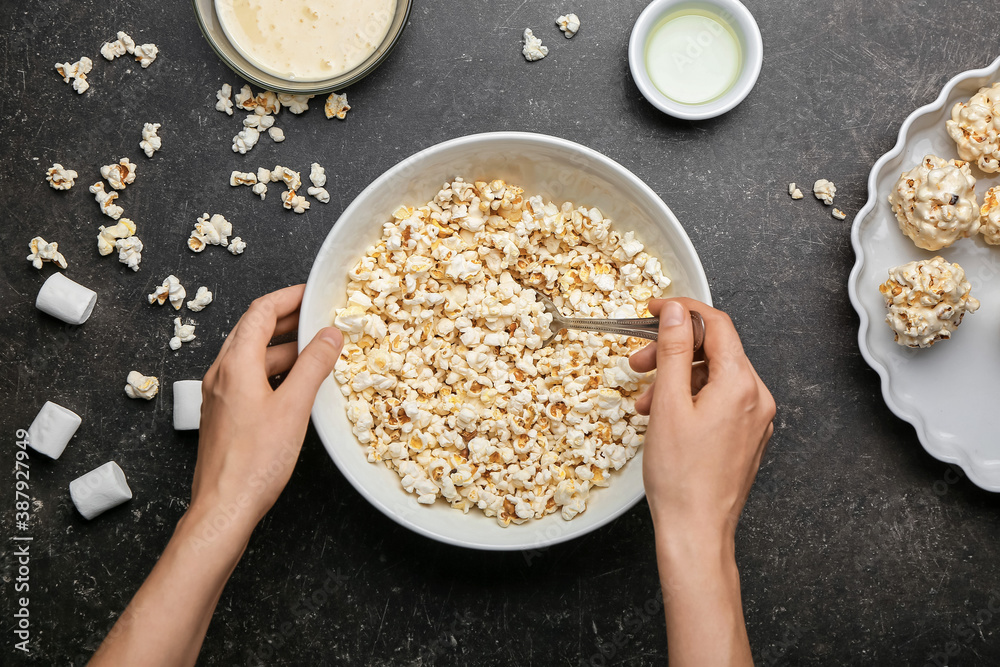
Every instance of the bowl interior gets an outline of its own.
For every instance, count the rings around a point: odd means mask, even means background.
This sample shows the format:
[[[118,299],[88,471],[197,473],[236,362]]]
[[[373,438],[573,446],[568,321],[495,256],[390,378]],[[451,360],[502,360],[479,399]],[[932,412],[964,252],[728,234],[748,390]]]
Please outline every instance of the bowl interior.
[[[400,204],[420,205],[432,199],[443,183],[460,176],[469,181],[501,178],[558,204],[569,200],[578,205],[597,206],[620,231],[635,231],[651,253],[660,258],[673,283],[668,296],[688,296],[711,303],[709,287],[698,256],[682,228],[667,206],[641,181],[617,163],[589,149],[561,139],[525,133],[492,133],[461,138],[437,145],[407,159],[390,169],[359,195],[338,220],[318,254],[309,278],[301,312],[299,342],[303,347],[319,329],[332,325],[332,310],[346,305],[347,272],[380,236],[382,225]],[[557,514],[506,529],[476,510],[464,515],[441,501],[432,506],[420,506],[401,486],[397,475],[382,464],[368,464],[363,448],[352,434],[346,414],[346,401],[332,375],[322,386],[313,409],[313,422],[324,444],[339,469],[369,501],[394,520],[429,537],[455,545],[494,550],[537,548],[577,537],[608,522],[633,506],[643,495],[641,453],[614,476],[610,486],[591,493],[587,511],[567,523]]]

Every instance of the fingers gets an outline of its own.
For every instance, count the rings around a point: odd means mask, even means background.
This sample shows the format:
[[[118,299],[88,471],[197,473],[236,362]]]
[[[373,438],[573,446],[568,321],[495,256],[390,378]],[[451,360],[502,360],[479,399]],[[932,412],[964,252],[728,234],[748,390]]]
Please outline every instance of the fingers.
[[[275,326],[272,337],[277,337],[286,335],[296,331],[298,329],[299,323],[300,312],[297,308],[294,312],[289,315],[279,318]]]
[[[298,353],[298,346],[296,342],[291,342],[282,344],[270,346],[266,349],[265,360],[266,376],[270,377],[284,373],[291,369],[297,359]]]
[[[646,416],[650,414],[654,390],[653,386],[651,386],[635,401],[635,408],[638,414]]]
[[[337,328],[329,327],[318,332],[314,338],[299,354],[286,379],[278,390],[278,394],[286,397],[291,402],[290,408],[296,410],[304,410],[307,417],[315,398],[316,394],[321,384],[331,373],[343,347],[343,336]]]
[[[276,291],[256,299],[243,316],[231,335],[232,342],[230,347],[234,351],[238,348],[263,360],[264,349],[274,334],[278,321],[291,315],[299,308],[304,290],[304,285],[297,285]]]
[[[629,357],[629,363],[630,366],[633,371],[639,373],[648,373],[656,368],[656,353],[657,347],[656,343],[651,343]]]
[[[703,346],[705,358],[709,361],[713,380],[717,380],[729,373],[742,371],[736,365],[746,358],[741,341],[730,317],[725,313],[693,299],[679,297],[669,301],[680,304],[690,310],[695,310],[701,314],[705,323],[705,340]],[[650,302],[650,312],[655,314],[656,310],[662,308],[664,302],[655,300]]]
[[[693,359],[693,336],[689,311],[682,305],[674,301],[662,302],[659,308],[659,328],[656,352],[657,377],[654,385],[658,401],[665,400],[674,406],[691,404],[691,366]]]

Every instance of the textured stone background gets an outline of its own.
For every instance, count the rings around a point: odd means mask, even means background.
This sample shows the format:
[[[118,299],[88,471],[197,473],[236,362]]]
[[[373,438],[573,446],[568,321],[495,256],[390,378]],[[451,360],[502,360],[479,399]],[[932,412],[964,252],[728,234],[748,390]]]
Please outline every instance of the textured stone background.
[[[759,664],[944,664],[943,651],[958,652],[949,664],[998,664],[1000,584],[999,502],[924,453],[911,427],[892,417],[855,345],[857,321],[847,299],[850,221],[835,221],[815,198],[791,202],[784,186],[825,176],[838,183],[838,204],[852,215],[864,204],[869,167],[892,145],[904,116],[935,97],[948,77],[996,57],[1000,18],[991,3],[841,0],[819,3],[747,0],[763,31],[766,55],[759,84],[744,104],[721,119],[689,125],[666,118],[643,101],[628,74],[625,43],[643,1],[560,4],[533,0],[417,1],[401,44],[381,69],[348,91],[354,108],[345,122],[327,121],[319,110],[277,117],[289,139],[279,146],[266,139],[245,159],[228,147],[240,121],[212,110],[221,82],[238,83],[201,37],[188,2],[5,2],[0,43],[0,246],[3,256],[0,388],[5,456],[44,400],[53,399],[81,413],[84,425],[60,462],[30,459],[34,501],[31,608],[35,665],[84,662],[152,566],[186,504],[197,438],[171,430],[169,390],[151,403],[126,400],[120,388],[132,367],[170,381],[201,376],[225,334],[255,295],[306,279],[314,253],[343,208],[375,177],[404,157],[447,138],[489,130],[528,130],[565,137],[603,152],[633,170],[672,206],[701,254],[718,305],[734,315],[752,359],[779,402],[776,432],[737,540],[750,637]],[[312,432],[288,489],[257,531],[220,604],[201,655],[203,664],[507,665],[664,664],[666,640],[661,616],[641,611],[657,588],[650,522],[644,503],[598,534],[536,554],[483,554],[437,545],[396,526],[367,504],[341,477]],[[136,274],[95,250],[96,227],[105,222],[86,189],[101,165],[126,155],[139,164],[137,181],[119,199],[148,247]],[[27,241],[37,233],[57,242],[70,261],[69,276],[100,291],[99,307],[84,328],[66,328],[32,308],[44,276],[24,262]],[[333,202],[296,217],[281,210],[275,187],[266,203],[226,183],[233,167],[281,164],[305,168],[316,159],[327,166]],[[198,316],[198,340],[175,354],[166,347],[173,312],[147,306],[143,297],[171,271],[190,288],[208,284],[217,302]],[[66,489],[69,480],[113,457],[126,471],[136,499],[89,524],[74,513]],[[196,257],[183,246],[196,216],[223,211],[250,246],[241,258],[214,247]],[[97,51],[119,29],[160,46],[161,56],[147,71],[124,59],[107,64]],[[3,664],[13,664],[11,542],[1,543]],[[91,91],[80,97],[53,72],[52,63],[84,55],[95,60]],[[48,189],[43,171],[55,161],[81,172],[77,187],[66,194]],[[529,65],[519,55],[519,37],[527,25],[553,49],[548,59]],[[164,150],[148,161],[137,148],[142,122],[161,122]],[[574,8],[584,25],[573,41],[563,40],[552,19]],[[13,508],[5,504],[0,515],[3,535],[13,532]],[[13,487],[12,463],[4,461],[3,484]]]

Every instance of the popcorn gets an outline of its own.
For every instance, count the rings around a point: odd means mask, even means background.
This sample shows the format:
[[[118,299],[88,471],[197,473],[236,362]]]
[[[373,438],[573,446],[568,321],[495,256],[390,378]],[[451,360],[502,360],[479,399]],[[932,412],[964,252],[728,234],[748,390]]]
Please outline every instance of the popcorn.
[[[105,178],[114,190],[124,190],[128,184],[134,183],[135,177],[136,165],[126,157],[121,159],[118,164],[107,165],[101,167],[100,172],[103,178]]]
[[[801,190],[797,187],[796,183],[792,182],[788,184],[788,193],[790,197],[794,200],[798,200],[803,198],[804,196]]]
[[[303,213],[310,208],[310,203],[306,200],[304,196],[297,195],[294,190],[287,190],[281,194],[284,209],[289,209],[299,214]]]
[[[259,196],[261,200],[265,200],[267,191],[267,186],[266,182],[258,181],[252,188],[253,193]]]
[[[216,94],[217,98],[215,109],[228,115],[233,116],[233,103],[231,98],[232,92],[232,88],[229,83],[224,83],[221,88]]]
[[[834,208],[832,211],[832,216],[837,219],[842,220],[846,219],[847,214],[838,208]]]
[[[100,181],[89,187],[89,191],[95,195],[95,199],[99,205],[103,213],[115,220],[119,219],[123,213],[123,208],[113,202],[118,198],[118,194],[114,192],[109,193],[105,191],[104,182]]]
[[[117,240],[129,238],[136,233],[136,227],[134,222],[127,218],[120,218],[115,226],[109,227],[100,226],[98,237],[97,236],[99,255],[106,256],[115,251]]]
[[[143,249],[143,244],[137,236],[131,236],[124,239],[119,239],[115,241],[115,247],[119,253],[119,261],[134,271],[138,271],[140,262],[142,258],[141,253]]]
[[[976,182],[967,163],[956,160],[947,160],[928,154],[919,165],[901,175],[888,197],[901,231],[920,248],[933,252],[949,246],[959,239],[976,235],[980,226],[980,210],[976,200],[975,187]]]
[[[137,62],[138,61],[143,69],[147,68],[156,58],[158,54],[158,49],[155,45],[150,43],[150,44],[137,45],[132,52]]]
[[[91,71],[93,64],[91,60],[87,57],[83,57],[75,63],[56,63],[55,68],[66,84],[72,82],[73,89],[79,94],[83,94],[89,87],[86,75]]]
[[[576,35],[580,28],[581,24],[577,15],[573,13],[560,16],[556,19],[556,24],[564,34],[567,39],[571,38]]]
[[[213,302],[213,293],[204,286],[199,287],[193,300],[186,301],[187,308],[193,312],[199,312]]]
[[[249,85],[244,85],[235,97],[235,103],[237,108],[248,111],[254,111],[257,105],[256,97],[253,94]]]
[[[279,143],[285,140],[285,136],[283,130],[277,127],[270,127],[268,130],[268,135],[275,143]]]
[[[980,220],[981,223],[980,230],[986,242],[991,245],[1000,245],[1000,200],[1000,186],[994,186],[987,191],[984,197],[984,202],[980,210],[981,217]]]
[[[313,186],[320,188],[325,187],[327,180],[325,169],[319,164],[314,162],[311,165],[309,178]]]
[[[259,140],[260,134],[259,130],[253,127],[244,127],[233,139],[232,150],[241,154],[245,154],[255,146]]]
[[[126,394],[129,398],[150,400],[155,397],[158,392],[159,386],[159,381],[157,377],[153,376],[145,376],[134,370],[129,372],[127,379],[127,383],[124,390]]]
[[[832,205],[835,197],[837,188],[831,181],[824,179],[818,179],[813,186],[813,192],[815,197],[820,200],[826,205]]]
[[[975,162],[984,173],[995,173],[1000,171],[1000,81],[989,87],[983,87],[966,102],[957,103],[952,110],[951,120],[946,121],[947,131],[956,144],[958,153],[962,160]]]
[[[48,243],[41,237],[34,237],[29,244],[30,253],[26,259],[31,262],[35,269],[41,269],[44,262],[51,262],[62,269],[66,269],[68,265],[63,255],[58,252],[58,242]]]
[[[139,144],[140,147],[149,159],[153,154],[161,148],[161,139],[157,134],[158,130],[162,125],[158,123],[145,123],[142,132],[142,139]]]
[[[233,238],[227,247],[227,249],[231,254],[236,255],[240,255],[246,250],[247,244],[238,236]]]
[[[258,183],[257,176],[252,172],[248,172],[232,171],[230,179],[230,185],[235,187],[237,186],[246,185],[251,186]]]
[[[111,61],[127,53],[131,54],[134,52],[136,45],[133,39],[125,32],[119,31],[117,34],[117,39],[113,42],[107,42],[103,44],[100,50],[101,54],[106,60]]]
[[[343,94],[332,93],[328,98],[325,104],[325,114],[328,119],[336,117],[341,120],[345,120],[347,112],[352,108],[348,103],[346,92]]]
[[[645,343],[608,334],[569,332],[542,349],[551,319],[536,296],[545,292],[569,317],[635,317],[648,314],[647,301],[662,296],[670,283],[658,259],[649,255],[634,234],[620,235],[598,209],[548,203],[500,180],[469,183],[459,179],[444,185],[432,201],[421,207],[400,206],[384,225],[382,236],[348,272],[348,305],[332,314],[334,325],[343,331],[346,345],[333,373],[348,401],[347,415],[369,462],[384,464],[397,472],[402,487],[422,504],[432,504],[439,496],[464,513],[476,508],[505,527],[559,512],[566,521],[585,511],[591,489],[611,483],[610,471],[623,467],[641,445],[647,421],[635,413],[635,400],[648,384],[648,378],[631,370],[627,357]],[[315,187],[320,174],[315,164],[309,176]]]
[[[52,188],[58,190],[68,190],[72,188],[78,175],[76,171],[65,169],[60,163],[54,163],[52,167],[46,172],[46,179]]]
[[[928,260],[918,260],[889,270],[889,280],[879,286],[888,310],[886,321],[895,333],[895,340],[899,345],[914,348],[926,348],[941,340],[948,339],[961,323],[965,314],[975,312],[980,306],[979,301],[971,296],[971,284],[966,280],[964,270],[957,264],[950,264],[939,256]]]
[[[277,166],[270,172],[270,182],[283,182],[289,190],[297,191],[301,185],[301,174],[287,167]]]
[[[180,283],[178,278],[171,274],[153,292],[147,296],[148,303],[162,305],[169,301],[175,310],[180,310],[186,297],[186,291]]]
[[[175,351],[179,350],[183,343],[189,342],[195,339],[195,323],[183,324],[180,317],[174,318],[174,335],[169,341],[169,345],[170,349]]]
[[[326,189],[322,187],[308,187],[306,193],[325,204],[330,202],[330,195]]]
[[[232,233],[232,225],[222,214],[215,214],[210,217],[208,213],[204,213],[197,221],[188,241],[188,247],[195,252],[202,252],[207,245],[219,245],[226,246],[229,242],[229,237]]]
[[[297,115],[305,112],[309,109],[308,102],[315,96],[311,95],[302,95],[278,94],[278,101],[284,108],[288,108],[290,112]]]
[[[547,47],[543,45],[540,39],[535,37],[530,28],[525,28],[523,36],[524,45],[522,49],[522,54],[526,60],[530,62],[539,60],[547,56],[549,51]]]

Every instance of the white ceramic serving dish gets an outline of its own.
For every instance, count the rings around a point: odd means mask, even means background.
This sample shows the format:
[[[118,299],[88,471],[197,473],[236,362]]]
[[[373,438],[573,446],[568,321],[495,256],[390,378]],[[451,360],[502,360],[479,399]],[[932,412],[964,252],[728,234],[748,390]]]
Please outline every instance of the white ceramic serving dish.
[[[857,259],[849,280],[849,296],[860,317],[859,345],[864,358],[881,377],[882,393],[890,410],[913,425],[924,448],[935,458],[961,466],[975,484],[990,491],[1000,492],[1000,432],[994,419],[995,402],[1000,393],[1000,248],[989,247],[979,234],[933,254],[920,249],[901,233],[886,197],[900,174],[918,163],[925,154],[932,153],[944,158],[958,158],[955,145],[944,126],[955,103],[969,99],[979,88],[1000,79],[1000,57],[986,68],[964,72],[950,80],[934,102],[918,109],[903,122],[896,146],[877,161],[868,178],[869,199],[853,223],[852,240]],[[962,265],[972,286],[972,294],[982,302],[980,311],[967,315],[951,340],[941,342],[928,349],[913,350],[897,345],[885,320],[886,310],[877,286],[886,279],[889,268],[917,259],[937,255]],[[987,188],[1000,183],[1000,176],[983,174],[973,165],[980,205]]]
[[[661,258],[666,273],[673,279],[670,295],[686,295],[711,304],[709,286],[696,251],[672,212],[647,185],[618,163],[590,149],[565,140],[537,134],[506,132],[467,136],[435,145],[395,165],[365,189],[341,215],[321,248],[309,276],[301,310],[298,344],[303,347],[319,329],[332,324],[332,309],[346,306],[347,271],[381,235],[382,226],[400,204],[422,204],[432,199],[443,183],[460,176],[468,180],[501,178],[558,203],[566,201],[598,207],[623,231],[634,230],[652,253]],[[322,385],[312,412],[313,423],[334,462],[353,486],[378,509],[400,524],[433,539],[459,546],[490,550],[514,550],[538,548],[575,538],[606,524],[636,504],[644,496],[640,454],[615,475],[610,487],[593,492],[586,512],[567,523],[558,514],[504,529],[476,509],[464,515],[441,501],[432,506],[422,506],[401,487],[398,475],[381,464],[368,464],[363,448],[353,435],[345,411],[346,401],[332,376]]]

